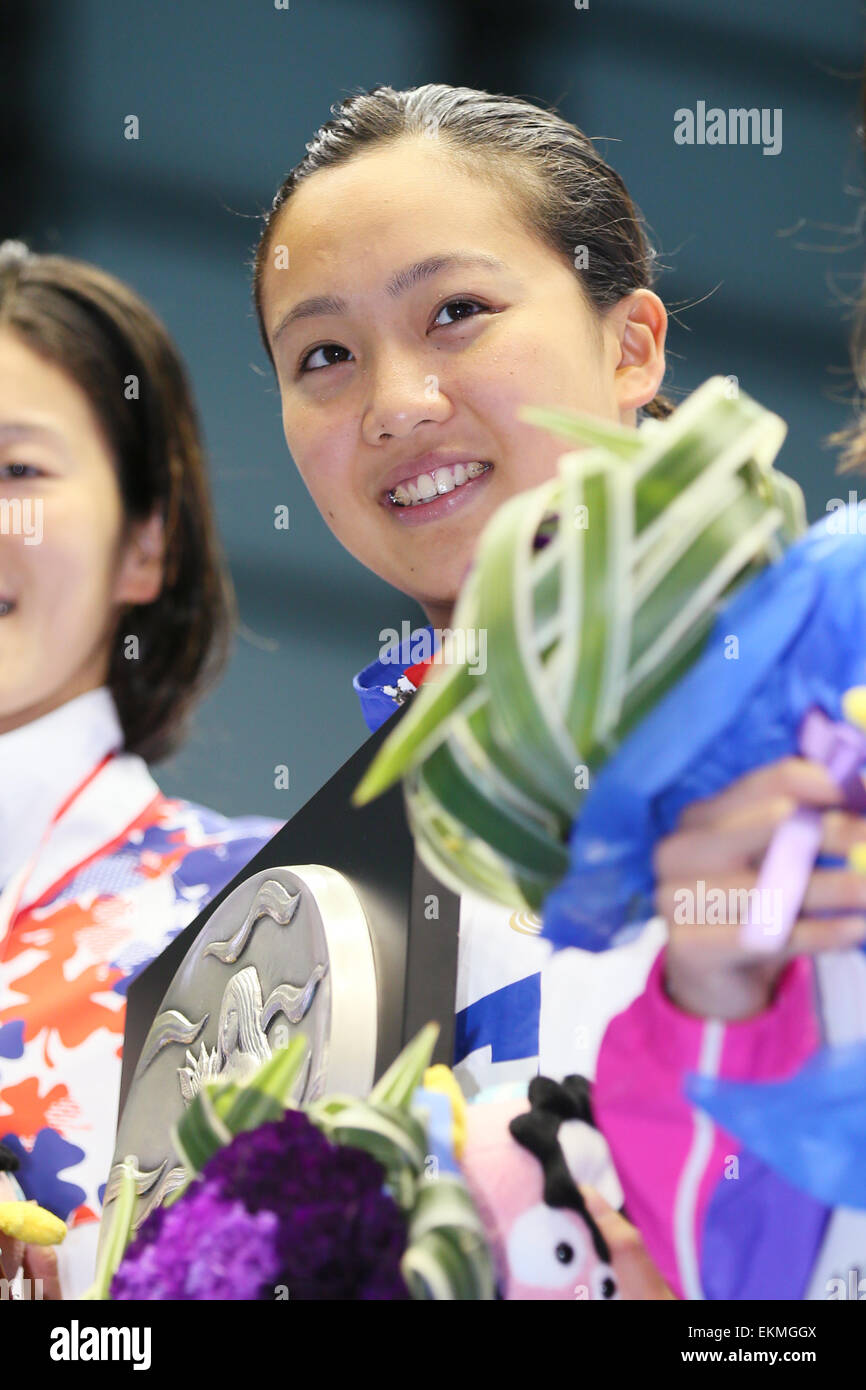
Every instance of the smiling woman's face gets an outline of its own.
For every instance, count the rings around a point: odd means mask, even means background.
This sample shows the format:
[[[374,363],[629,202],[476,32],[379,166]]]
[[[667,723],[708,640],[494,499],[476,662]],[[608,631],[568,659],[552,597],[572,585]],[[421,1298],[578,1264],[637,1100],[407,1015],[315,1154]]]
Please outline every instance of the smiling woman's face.
[[[445,625],[485,521],[506,498],[552,477],[564,444],[515,416],[521,404],[563,406],[633,425],[635,409],[653,397],[664,373],[665,309],[650,290],[637,290],[598,318],[589,308],[574,269],[521,224],[497,189],[461,169],[430,140],[414,139],[375,149],[303,180],[277,219],[261,284],[264,319],[276,366],[287,445],[320,512],[340,542],[367,567],[420,602],[436,625]]]
[[[119,604],[152,602],[161,585],[160,522],[144,523],[127,531],[112,457],[86,396],[66,373],[30,349],[14,332],[0,331],[0,734],[25,724],[106,680],[109,647]]]

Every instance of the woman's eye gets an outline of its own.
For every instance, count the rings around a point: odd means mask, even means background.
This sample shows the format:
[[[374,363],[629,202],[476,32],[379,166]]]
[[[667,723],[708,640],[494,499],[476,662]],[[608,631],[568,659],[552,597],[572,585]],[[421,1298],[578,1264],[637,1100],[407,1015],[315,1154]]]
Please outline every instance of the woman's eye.
[[[35,477],[40,476],[41,470],[35,466],[17,462],[13,462],[0,466],[0,477],[15,479],[22,479],[26,477]]]
[[[325,361],[314,366],[310,365],[317,354],[347,353],[351,357],[349,350],[337,344],[332,343],[318,346],[306,353],[300,362],[300,372],[321,370],[325,367],[337,364],[333,361]]]
[[[299,364],[299,372],[303,374],[309,372],[320,371],[329,366],[338,365],[340,360],[347,360],[351,358],[349,350],[335,343],[319,345],[305,354]],[[472,299],[464,298],[454,298],[441,307],[434,320],[434,325],[445,327],[485,312],[489,312],[486,305]],[[450,322],[440,322],[441,316],[446,312],[453,317]],[[345,358],[339,359],[333,355],[341,353],[347,354]],[[320,353],[325,360],[314,361]]]
[[[451,312],[455,308],[462,310],[468,309],[472,311],[484,312],[487,307],[472,299],[458,298],[446,302],[439,311],[434,322],[438,323],[441,314],[447,311]],[[465,313],[461,312],[453,321],[458,322],[466,318],[477,316],[476,312]],[[439,326],[449,326],[447,323]]]

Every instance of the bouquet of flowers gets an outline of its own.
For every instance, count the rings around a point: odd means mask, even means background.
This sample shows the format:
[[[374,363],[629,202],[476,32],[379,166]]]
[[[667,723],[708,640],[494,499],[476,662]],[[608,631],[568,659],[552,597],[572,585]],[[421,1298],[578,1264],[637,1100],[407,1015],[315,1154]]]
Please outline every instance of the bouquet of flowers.
[[[586,447],[561,457],[557,478],[507,501],[487,524],[456,607],[454,628],[486,632],[487,670],[480,674],[466,662],[431,672],[406,716],[379,752],[354,796],[363,805],[403,776],[408,814],[420,853],[433,872],[458,891],[468,887],[512,906],[538,909],[569,867],[568,839],[591,782],[623,740],[698,659],[721,601],[777,558],[804,527],[804,503],[798,486],[771,466],[787,430],[783,421],[719,377],[706,382],[665,422],[648,421],[639,431],[560,411],[524,407],[522,416]]]
[[[587,446],[561,459],[557,479],[507,502],[487,524],[457,606],[453,624],[488,630],[486,675],[458,663],[424,684],[409,712],[380,750],[354,797],[363,804],[402,776],[409,816],[423,859],[449,885],[543,911],[542,934],[557,945],[601,951],[624,942],[654,914],[653,848],[689,803],[714,794],[756,767],[796,753],[825,763],[848,811],[866,811],[866,541],[857,504],[834,508],[807,532],[800,488],[772,466],[787,429],[781,419],[714,377],[663,422],[649,422],[636,432],[557,412],[524,409],[523,416]],[[796,1077],[762,1085],[691,1076],[686,1093],[754,1153],[826,1204],[866,1206],[862,1157],[866,1136],[866,1042],[822,1049]],[[769,887],[784,905],[768,924],[750,911],[740,938],[747,949],[779,951],[799,909],[822,840],[820,813],[802,807],[777,829],[759,875],[757,896]]]
[[[91,1298],[196,1300],[425,1299],[491,1299],[495,1293],[491,1257],[478,1213],[453,1159],[460,1140],[460,1095],[448,1069],[428,1066],[438,1029],[428,1024],[384,1074],[366,1100],[335,1094],[298,1109],[287,1099],[307,1052],[304,1038],[297,1038],[267,1061],[245,1084],[205,1083],[174,1130],[175,1143],[188,1172],[187,1182],[147,1217],[134,1237],[135,1164],[127,1159],[110,1227],[104,1234]],[[434,1118],[444,1091],[452,1118],[447,1135]]]

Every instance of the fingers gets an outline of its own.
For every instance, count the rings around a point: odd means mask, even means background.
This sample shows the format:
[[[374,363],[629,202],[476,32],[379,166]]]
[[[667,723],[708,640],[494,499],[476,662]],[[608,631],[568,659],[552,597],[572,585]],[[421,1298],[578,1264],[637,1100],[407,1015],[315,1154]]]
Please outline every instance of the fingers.
[[[722,873],[687,884],[666,880],[658,884],[656,892],[656,907],[672,926],[704,925],[715,927],[744,921],[751,906],[772,916],[775,900],[766,898],[766,891],[757,888],[758,875],[755,870],[742,869],[734,873]],[[801,906],[802,915],[821,913],[839,915],[849,912],[861,915],[866,909],[866,877],[848,868],[815,870],[810,879]]]
[[[796,809],[797,804],[792,798],[780,796],[721,813],[715,823],[679,829],[659,842],[654,855],[655,872],[658,879],[679,877],[681,881],[693,871],[697,877],[757,862],[766,850],[775,831]],[[866,824],[853,817],[860,825],[860,839],[866,839]],[[683,828],[686,819],[684,815],[680,824]]]
[[[580,1189],[588,1209],[610,1249],[612,1265],[622,1298],[626,1300],[674,1300],[675,1296],[662,1277],[649,1255],[637,1229],[609,1204],[597,1190],[582,1183]]]
[[[804,896],[802,907],[805,914],[818,912],[853,911],[866,909],[866,877],[846,868],[819,870],[813,873]]]
[[[769,895],[757,888],[760,865],[776,831],[799,806],[816,808],[820,814],[822,853],[847,860],[856,846],[866,845],[866,819],[840,808],[843,794],[824,767],[799,758],[788,758],[755,770],[715,796],[687,807],[675,831],[658,844],[654,858],[657,910],[669,923],[669,940],[666,959],[666,990],[678,1007],[697,1015],[733,1019],[750,1017],[769,1006],[780,970],[795,956],[850,949],[866,942],[866,876],[849,867],[813,871],[801,903],[789,905],[799,914],[789,937],[774,951],[756,950],[741,943],[741,927],[750,915],[772,929],[783,916],[785,884]]]
[[[21,1268],[24,1255],[24,1247],[22,1242],[0,1234],[0,1277],[11,1282],[16,1276]]]
[[[798,955],[852,949],[866,942],[866,916],[845,915],[825,918],[798,918],[782,950],[776,956],[744,948],[740,939],[741,928],[739,924],[688,924],[671,928],[670,952],[679,960],[685,959],[693,949],[696,963],[703,962],[709,969],[716,965],[740,962],[745,966],[758,965],[763,961],[779,967]]]
[[[41,1297],[46,1301],[61,1301],[61,1294],[57,1253],[53,1247],[26,1246],[24,1254],[24,1276],[31,1281],[31,1289],[35,1280],[41,1280]]]
[[[790,936],[781,949],[772,953],[743,946],[740,939],[741,927],[737,924],[683,926],[672,928],[665,952],[665,991],[679,1010],[695,1016],[733,1021],[755,1017],[771,1005],[778,979],[786,965],[797,956],[814,955],[824,951],[850,950],[866,943],[866,916],[849,916],[798,919]]]
[[[814,955],[823,951],[852,949],[866,942],[866,916],[850,916],[819,918],[802,918],[797,921],[788,942],[785,954],[790,958],[802,954]]]
[[[745,775],[717,795],[692,803],[682,814],[679,825],[683,830],[709,826],[755,803],[772,801],[780,797],[789,799],[801,805],[830,808],[841,804],[844,794],[823,766],[802,758],[792,757],[774,762]]]
[[[678,830],[658,843],[654,857],[654,867],[657,878],[704,876],[749,865],[758,866],[777,828],[787,820],[798,807],[792,798],[777,797],[729,812],[711,826]],[[823,813],[821,820],[822,838],[821,853],[845,859],[855,846],[866,843],[866,818],[841,810],[830,810]]]

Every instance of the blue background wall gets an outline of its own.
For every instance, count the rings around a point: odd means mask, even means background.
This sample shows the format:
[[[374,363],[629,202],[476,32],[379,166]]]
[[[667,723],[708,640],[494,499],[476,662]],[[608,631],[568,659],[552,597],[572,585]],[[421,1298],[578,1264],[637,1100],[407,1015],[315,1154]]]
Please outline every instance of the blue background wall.
[[[278,398],[250,311],[248,266],[259,214],[333,103],[352,90],[385,81],[396,87],[443,81],[511,92],[554,104],[587,132],[622,175],[650,225],[664,270],[657,287],[671,310],[668,389],[678,398],[712,373],[735,374],[743,387],[789,420],[781,464],[804,484],[812,517],[850,486],[833,478],[834,458],[822,438],[847,421],[847,324],[841,296],[853,293],[863,260],[859,223],[858,81],[864,48],[860,0],[801,6],[786,0],[731,0],[722,7],[692,0],[593,0],[582,12],[566,1],[405,4],[384,0],[293,0],[286,11],[264,0],[65,0],[62,5],[32,1],[4,11],[0,127],[3,169],[0,236],[24,236],[33,246],[94,260],[133,284],[165,318],[189,364],[207,434],[217,508],[238,594],[243,625],[229,675],[204,705],[187,748],[156,771],[163,785],[231,813],[257,809],[287,819],[361,742],[366,733],[350,687],[351,674],[376,653],[379,630],[421,613],[345,555],[320,520],[293,468],[281,433]],[[766,157],[759,146],[680,146],[674,143],[674,110],[708,106],[783,108],[783,152]],[[123,139],[123,117],[132,112],[141,120],[138,142]],[[273,529],[273,507],[290,506],[290,531]],[[289,790],[274,789],[274,765],[289,766]]]

